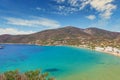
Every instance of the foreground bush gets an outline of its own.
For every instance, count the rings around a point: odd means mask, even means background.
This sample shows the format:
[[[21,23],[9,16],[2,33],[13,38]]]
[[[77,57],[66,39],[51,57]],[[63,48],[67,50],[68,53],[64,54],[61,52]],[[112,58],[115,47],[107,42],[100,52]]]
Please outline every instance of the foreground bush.
[[[40,71],[41,70],[28,71],[24,73],[21,73],[17,70],[13,71],[9,71],[5,72],[4,73],[0,75],[0,80],[56,80],[53,78],[48,78],[48,73],[47,72],[42,74]]]

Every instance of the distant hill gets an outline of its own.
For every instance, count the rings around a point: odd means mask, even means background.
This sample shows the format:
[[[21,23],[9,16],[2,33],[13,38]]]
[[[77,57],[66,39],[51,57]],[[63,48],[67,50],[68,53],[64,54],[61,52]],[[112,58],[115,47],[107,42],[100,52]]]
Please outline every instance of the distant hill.
[[[98,37],[100,37],[112,39],[117,38],[120,34],[120,33],[116,32],[113,32],[101,29],[97,28],[88,28],[83,31],[91,35]]]
[[[120,38],[120,33],[118,32],[113,32],[97,28],[93,28],[81,29],[76,27],[70,26],[65,27],[56,29],[54,29],[46,30],[32,34],[26,35],[11,35],[7,34],[3,35],[0,35],[0,43],[20,43],[33,44],[48,45],[74,45],[87,44],[94,43],[98,45],[99,43],[104,42],[108,42],[106,41],[112,42],[116,41],[119,42]]]

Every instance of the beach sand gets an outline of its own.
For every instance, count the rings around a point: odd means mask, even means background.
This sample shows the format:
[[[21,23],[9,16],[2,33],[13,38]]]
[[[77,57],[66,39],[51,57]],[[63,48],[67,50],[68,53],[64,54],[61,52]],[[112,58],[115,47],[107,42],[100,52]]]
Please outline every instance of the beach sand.
[[[110,54],[115,56],[119,56],[120,58],[120,53],[112,52],[104,50],[99,50],[101,49],[98,50],[85,47],[77,46],[73,46],[71,47],[82,48],[93,50],[104,53]]]
[[[105,53],[110,54],[115,56],[119,56],[120,58],[120,54],[113,52],[105,51],[99,50],[95,50],[103,53]]]

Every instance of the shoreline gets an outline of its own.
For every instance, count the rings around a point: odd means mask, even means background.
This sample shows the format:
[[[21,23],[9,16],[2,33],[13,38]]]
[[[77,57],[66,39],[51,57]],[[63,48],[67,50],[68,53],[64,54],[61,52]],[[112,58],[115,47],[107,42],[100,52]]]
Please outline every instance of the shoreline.
[[[105,51],[100,51],[96,50],[94,51],[102,52],[108,54],[114,55],[115,56],[120,57],[120,54],[118,53]]]
[[[76,46],[76,45],[40,45],[40,44],[27,44],[27,43],[0,43],[0,45],[4,45],[4,44],[16,44],[17,45],[18,44],[18,45],[36,45],[36,46],[68,46],[69,47],[83,48],[84,49],[94,50],[95,51],[101,52],[106,54],[111,54],[112,55],[120,57],[120,52],[118,53],[113,51],[107,51],[107,50],[103,50],[103,48],[102,47],[95,47],[95,49],[92,49],[85,45]],[[115,49],[111,47],[111,49]],[[98,50],[97,48],[99,48]],[[120,51],[120,49],[118,49]],[[101,49],[100,49],[101,48]],[[117,48],[116,49],[117,49]],[[102,49],[102,50],[101,50]]]
[[[98,49],[100,50],[94,49],[93,49],[86,47],[77,46],[73,46],[71,47],[82,48],[92,50],[99,52],[101,52],[107,54],[113,55],[119,57],[120,57],[120,53],[107,51],[103,50]]]

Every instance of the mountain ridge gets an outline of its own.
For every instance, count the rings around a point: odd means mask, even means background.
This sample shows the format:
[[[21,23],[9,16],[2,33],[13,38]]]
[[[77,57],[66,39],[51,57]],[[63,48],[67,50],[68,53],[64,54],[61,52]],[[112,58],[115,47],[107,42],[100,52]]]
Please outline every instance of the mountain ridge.
[[[59,28],[55,29],[52,29],[46,30],[31,34],[27,35],[11,35],[7,34],[3,35],[0,35],[0,43],[21,43],[32,44],[47,45],[72,45],[87,44],[93,43],[98,44],[102,42],[108,42],[106,41],[115,42],[120,42],[119,39],[120,41],[120,33],[118,32],[107,31],[107,30],[96,28],[92,28],[94,27],[83,29],[72,26],[68,26],[66,27]]]

